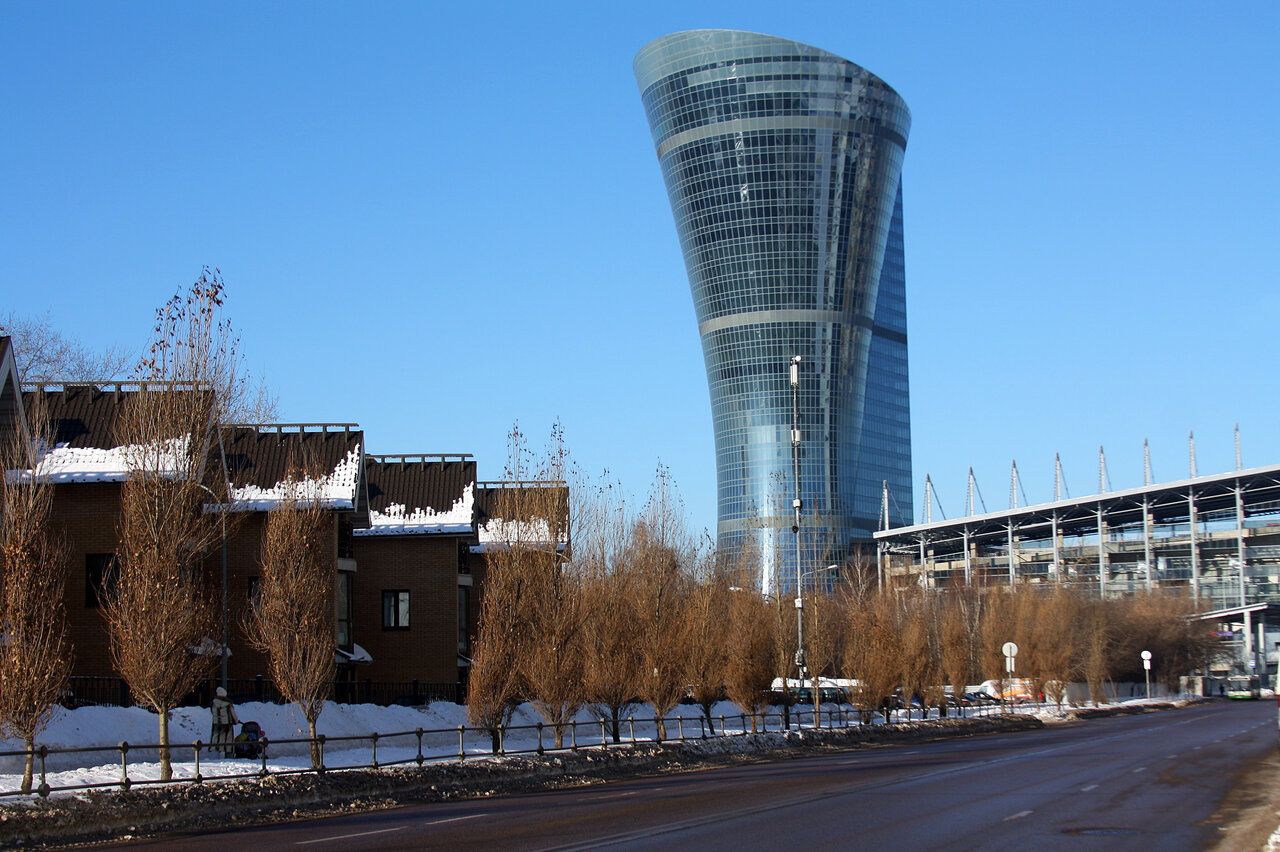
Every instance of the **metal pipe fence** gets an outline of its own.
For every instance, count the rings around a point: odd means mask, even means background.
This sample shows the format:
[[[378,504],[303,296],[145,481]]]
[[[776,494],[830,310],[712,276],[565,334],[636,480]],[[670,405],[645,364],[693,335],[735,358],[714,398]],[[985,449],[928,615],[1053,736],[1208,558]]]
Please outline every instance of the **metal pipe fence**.
[[[753,733],[778,733],[788,729],[846,729],[860,724],[860,713],[844,705],[819,711],[792,710],[788,717],[781,712],[722,714],[712,718],[673,716],[661,718],[667,736],[658,735],[658,717],[628,717],[620,720],[620,742],[614,742],[611,720],[569,721],[560,727],[560,746],[555,745],[555,726],[543,723],[501,726],[495,731],[479,727],[434,728],[358,735],[260,740],[255,743],[212,744],[198,740],[186,744],[131,743],[103,746],[56,748],[40,745],[31,750],[0,751],[0,759],[33,757],[33,794],[44,798],[55,792],[73,792],[112,788],[127,791],[137,786],[209,782],[294,775],[446,762],[464,762],[501,756],[575,752],[586,749],[609,750],[643,744],[746,736]],[[117,780],[58,785],[49,783],[50,759],[61,755],[103,754],[101,765],[118,762],[120,770]],[[167,750],[173,762],[173,776],[169,781],[137,775],[143,763],[155,765],[162,750]],[[309,765],[295,767],[270,764],[272,747],[305,746],[304,754],[291,756]],[[227,759],[254,761],[255,770],[235,772],[219,771]],[[256,751],[251,757],[234,758],[236,745]],[[343,762],[354,750],[368,755],[367,761]],[[0,790],[0,798],[27,795],[16,789]],[[308,764],[313,746],[319,753],[318,769]],[[131,755],[136,775],[129,776]],[[326,762],[331,755],[337,765]]]
[[[721,714],[714,716],[627,717],[619,719],[617,743],[611,719],[573,720],[560,726],[560,746],[555,745],[555,726],[544,723],[499,726],[496,730],[480,727],[427,728],[371,734],[304,738],[261,739],[255,742],[162,744],[153,743],[61,748],[39,745],[30,750],[0,751],[0,758],[33,758],[33,794],[44,798],[55,792],[73,792],[112,788],[127,791],[137,786],[209,782],[298,775],[445,762],[458,763],[504,756],[619,749],[645,743],[679,742],[804,730],[845,730],[865,724],[867,712],[844,704],[818,710],[793,708],[788,712]],[[102,754],[105,763],[118,763],[120,770],[117,780],[58,785],[49,783],[49,762],[52,756]],[[1037,710],[1055,705],[1040,702],[1017,706],[995,704],[951,710],[950,717],[961,718]],[[157,764],[160,752],[167,749],[173,762],[174,775],[169,781],[129,774],[131,754],[137,771],[144,764]],[[891,709],[889,725],[936,719],[927,707]],[[271,765],[271,747],[306,746],[304,754],[280,756],[306,762],[306,766]],[[226,759],[254,762],[253,771],[224,772]],[[17,789],[0,790],[0,799],[26,795]],[[319,754],[319,767],[311,767],[309,757],[313,747]],[[234,757],[237,747],[255,752],[247,757]],[[884,720],[884,711],[874,711],[869,717]],[[342,762],[352,759],[352,752],[361,753],[356,762]],[[667,735],[659,735],[659,720]]]

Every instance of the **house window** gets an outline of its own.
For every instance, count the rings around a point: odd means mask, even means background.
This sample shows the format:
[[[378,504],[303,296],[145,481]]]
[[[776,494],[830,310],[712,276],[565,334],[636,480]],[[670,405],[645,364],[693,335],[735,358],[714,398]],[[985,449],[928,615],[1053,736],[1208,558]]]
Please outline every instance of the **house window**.
[[[406,590],[383,590],[382,595],[382,621],[384,629],[408,629],[410,625],[409,617],[410,613],[410,592]]]
[[[351,630],[352,614],[352,574],[345,572],[337,572],[335,583],[335,601],[336,635],[337,645],[344,649],[351,649],[353,640]]]
[[[86,587],[85,604],[86,608],[98,608],[103,601],[104,597],[114,591],[118,574],[115,554],[86,554]]]
[[[470,657],[470,622],[469,613],[471,588],[464,586],[458,586],[458,653]]]

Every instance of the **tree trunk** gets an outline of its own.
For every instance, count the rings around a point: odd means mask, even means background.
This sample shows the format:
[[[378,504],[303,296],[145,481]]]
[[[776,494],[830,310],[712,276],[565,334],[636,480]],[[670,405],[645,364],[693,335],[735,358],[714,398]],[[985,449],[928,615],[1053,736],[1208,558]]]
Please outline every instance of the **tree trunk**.
[[[558,750],[563,748],[564,723],[557,723],[553,725],[554,743],[554,748]]]
[[[612,739],[615,744],[621,743],[620,736],[620,708],[617,706],[611,706],[610,710],[611,714],[611,729]]]
[[[310,742],[309,744],[312,769],[319,770],[321,766],[321,758],[320,747],[317,737],[317,721],[315,717],[307,717]]]
[[[491,736],[491,746],[492,754],[497,755],[500,753],[500,729],[496,726],[489,729],[489,732]]]
[[[24,794],[28,794],[31,792],[33,780],[34,756],[34,735],[23,738],[27,751],[24,762],[24,768],[22,781],[20,790]]]
[[[711,731],[714,735],[715,730],[714,723],[712,716],[712,702],[704,702],[700,704]]]
[[[666,724],[662,714],[655,712],[657,735],[658,742],[660,742],[666,739]]]
[[[158,714],[159,734],[160,781],[172,781],[172,773],[171,756],[169,747],[169,725],[168,710],[166,709]]]

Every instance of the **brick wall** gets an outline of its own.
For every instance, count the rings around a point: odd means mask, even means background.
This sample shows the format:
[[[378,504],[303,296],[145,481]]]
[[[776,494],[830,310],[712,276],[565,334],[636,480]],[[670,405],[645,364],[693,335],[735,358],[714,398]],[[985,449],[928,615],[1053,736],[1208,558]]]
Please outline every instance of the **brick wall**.
[[[434,683],[455,683],[457,679],[457,595],[459,559],[459,536],[363,536],[353,539],[357,569],[354,596],[354,640],[368,651],[375,661],[357,672],[357,678],[378,681],[418,681]],[[410,594],[410,625],[408,630],[383,629],[382,617],[382,590],[408,590]]]
[[[73,675],[109,676],[114,674],[107,631],[100,609],[86,606],[87,577],[86,557],[91,554],[112,554],[117,548],[120,487],[119,483],[78,483],[57,485],[54,490],[53,525],[63,538],[67,552],[66,579],[64,602],[74,654]]]

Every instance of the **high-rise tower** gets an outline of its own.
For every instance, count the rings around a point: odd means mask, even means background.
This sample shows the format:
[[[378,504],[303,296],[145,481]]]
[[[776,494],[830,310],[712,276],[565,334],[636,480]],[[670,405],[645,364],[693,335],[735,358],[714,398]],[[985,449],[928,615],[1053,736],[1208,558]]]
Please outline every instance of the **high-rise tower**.
[[[644,46],[635,58],[635,72],[667,188],[690,282],[709,384],[717,452],[719,548],[730,557],[752,540],[763,556],[763,590],[794,588],[795,569],[790,510],[791,491],[789,359],[801,355],[800,427],[802,434],[801,486],[805,509],[800,556],[806,571],[851,558],[864,540],[867,560],[875,558],[869,535],[880,525],[882,482],[889,483],[893,525],[910,523],[912,506],[901,173],[910,120],[907,106],[890,86],[858,65],[808,45],[760,34],[723,30],[700,30],[667,35]]]

